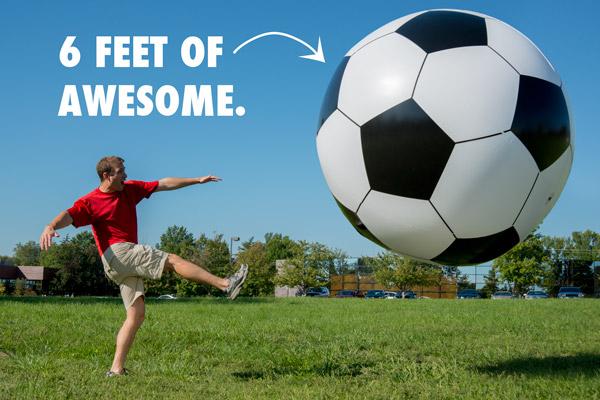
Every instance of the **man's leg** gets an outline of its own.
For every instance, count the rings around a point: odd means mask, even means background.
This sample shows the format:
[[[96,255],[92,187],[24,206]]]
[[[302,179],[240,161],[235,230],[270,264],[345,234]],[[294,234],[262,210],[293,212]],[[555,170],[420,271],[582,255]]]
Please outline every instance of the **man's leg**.
[[[212,274],[200,267],[174,254],[169,254],[164,265],[164,270],[170,270],[174,271],[181,276],[191,281],[198,283],[203,283],[208,284],[225,292],[231,300],[235,300],[239,294],[248,274],[248,265],[244,263],[237,272],[225,278],[220,278]]]
[[[229,280],[224,278],[220,278],[210,273],[204,269],[174,254],[169,254],[164,266],[164,270],[171,270],[176,272],[176,273],[189,280],[198,283],[203,283],[208,284],[220,290],[225,290],[229,285]]]
[[[136,334],[139,328],[143,322],[145,317],[145,304],[143,296],[139,296],[133,303],[131,307],[127,311],[127,317],[117,336],[116,350],[112,366],[110,370],[111,371],[119,375],[123,370],[125,360],[133,342]]]

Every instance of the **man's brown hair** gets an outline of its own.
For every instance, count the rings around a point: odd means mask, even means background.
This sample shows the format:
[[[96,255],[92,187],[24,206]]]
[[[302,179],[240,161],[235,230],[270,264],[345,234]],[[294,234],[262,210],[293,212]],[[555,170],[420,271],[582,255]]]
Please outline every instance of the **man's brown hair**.
[[[98,163],[96,169],[99,177],[102,182],[103,178],[103,173],[107,172],[110,175],[113,171],[117,167],[124,162],[124,159],[116,156],[109,156],[107,157],[103,157]]]

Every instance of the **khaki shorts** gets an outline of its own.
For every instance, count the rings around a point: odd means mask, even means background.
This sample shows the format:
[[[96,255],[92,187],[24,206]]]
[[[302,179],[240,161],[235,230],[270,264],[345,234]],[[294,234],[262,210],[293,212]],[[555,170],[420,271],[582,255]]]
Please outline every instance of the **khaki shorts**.
[[[102,260],[106,275],[119,285],[122,298],[126,309],[129,309],[135,300],[140,296],[144,296],[144,288],[143,279],[160,279],[162,275],[163,269],[169,253],[154,249],[149,246],[125,242],[112,244],[102,255]]]

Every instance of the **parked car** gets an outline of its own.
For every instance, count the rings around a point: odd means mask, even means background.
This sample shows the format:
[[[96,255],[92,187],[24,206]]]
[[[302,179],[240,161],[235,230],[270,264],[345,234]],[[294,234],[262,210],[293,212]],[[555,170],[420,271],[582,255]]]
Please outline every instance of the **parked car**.
[[[158,299],[160,299],[175,300],[179,298],[173,295],[167,294],[166,295],[162,295],[158,296]]]
[[[384,294],[386,299],[395,299],[396,297],[396,292],[389,291],[385,291]]]
[[[584,295],[580,287],[561,287],[559,290],[558,297],[559,299],[574,298],[584,298]]]
[[[404,296],[404,298],[402,294],[403,292],[401,291],[400,291],[396,294],[396,298],[403,299],[401,298],[408,299],[417,299],[418,297],[415,293],[415,292],[411,290],[404,291]]]
[[[516,298],[511,294],[513,293],[506,291],[497,291],[499,292],[495,292],[491,297],[491,299],[512,299]]]
[[[330,293],[328,288],[324,287],[320,287],[316,288],[311,287],[307,290],[306,295],[308,297],[330,297]]]
[[[354,290],[343,290],[339,292],[333,297],[338,298],[345,298],[360,297],[359,292],[358,292]]]
[[[546,294],[542,291],[530,290],[524,296],[525,299],[537,299],[548,298],[548,295]]]
[[[371,289],[373,290],[369,290],[365,296],[365,298],[385,298],[385,294],[384,290],[376,289]]]
[[[460,291],[456,298],[459,299],[481,299],[481,297],[477,291],[478,290],[472,289],[464,289]]]

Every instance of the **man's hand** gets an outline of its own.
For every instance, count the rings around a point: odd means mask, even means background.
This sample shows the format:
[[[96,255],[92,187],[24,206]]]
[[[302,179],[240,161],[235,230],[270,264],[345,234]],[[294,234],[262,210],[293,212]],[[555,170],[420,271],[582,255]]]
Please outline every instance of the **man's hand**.
[[[61,236],[53,229],[53,228],[48,225],[47,225],[44,230],[40,238],[40,247],[42,250],[46,250],[51,246],[52,242],[52,238]]]
[[[185,187],[196,184],[203,184],[209,182],[217,182],[222,180],[221,178],[211,175],[198,178],[179,178],[169,177],[159,180],[159,185],[156,191],[166,191],[179,189]]]
[[[51,246],[53,237],[59,237],[59,235],[56,231],[56,229],[61,229],[73,223],[73,220],[71,216],[67,211],[63,211],[48,225],[45,227],[43,232],[40,238],[40,247],[42,250],[46,250]]]
[[[217,182],[223,180],[220,178],[215,176],[209,175],[199,178],[198,179],[199,183],[201,184],[209,182]]]

